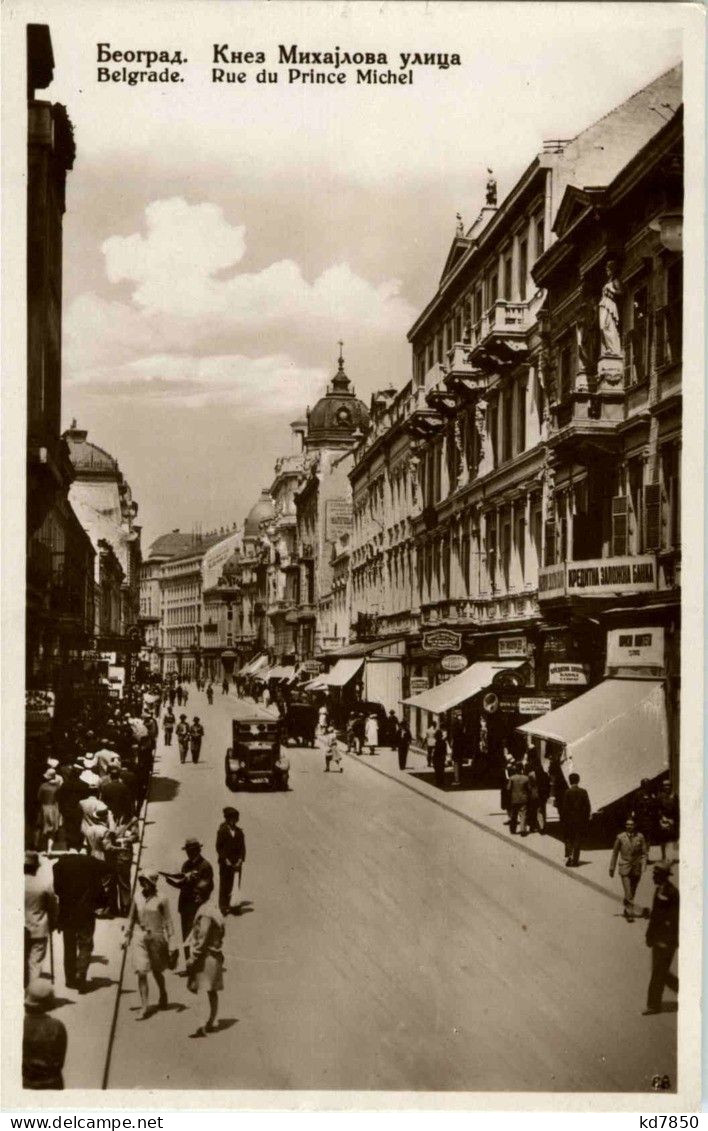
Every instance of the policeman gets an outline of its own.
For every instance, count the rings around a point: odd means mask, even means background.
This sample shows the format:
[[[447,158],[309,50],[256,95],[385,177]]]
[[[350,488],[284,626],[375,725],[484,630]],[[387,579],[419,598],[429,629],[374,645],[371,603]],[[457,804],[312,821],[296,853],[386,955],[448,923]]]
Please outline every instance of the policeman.
[[[202,741],[204,734],[204,729],[200,721],[199,717],[195,716],[189,732],[189,737],[192,760],[193,763],[198,763],[201,750]]]

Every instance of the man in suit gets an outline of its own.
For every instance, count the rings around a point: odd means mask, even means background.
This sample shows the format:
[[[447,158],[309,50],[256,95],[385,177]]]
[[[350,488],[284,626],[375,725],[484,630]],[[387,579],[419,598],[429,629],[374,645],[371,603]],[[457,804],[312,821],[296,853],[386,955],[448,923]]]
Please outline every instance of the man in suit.
[[[646,945],[652,949],[652,968],[647,997],[647,1007],[643,1015],[651,1015],[661,1012],[664,986],[668,984],[674,989],[678,989],[676,980],[669,972],[678,946],[679,936],[679,892],[670,880],[671,866],[662,862],[655,865],[653,871],[653,878],[656,888],[646,935]]]
[[[586,790],[579,785],[580,779],[578,773],[571,773],[568,778],[569,786],[564,796],[560,813],[565,845],[566,867],[578,867],[581,843],[587,830],[591,815],[591,806],[589,796]]]
[[[240,876],[242,865],[246,856],[245,840],[243,831],[238,825],[239,811],[230,806],[223,809],[224,820],[217,831],[216,848],[219,865],[219,905],[222,915],[229,915],[234,880],[237,870]]]
[[[178,910],[180,917],[183,939],[186,940],[192,928],[198,907],[212,894],[214,884],[212,867],[201,854],[202,845],[195,837],[188,837],[182,847],[187,856],[179,873],[160,872],[170,885],[179,889]],[[187,947],[184,955],[188,954]]]
[[[527,836],[527,810],[529,798],[529,776],[523,772],[523,766],[521,762],[517,762],[509,779],[510,825],[510,832],[515,835],[518,830],[521,836]]]
[[[614,877],[616,867],[619,861],[619,871],[624,893],[624,914],[629,922],[633,922],[635,917],[634,897],[646,864],[648,855],[647,842],[642,832],[637,832],[634,818],[630,816],[625,823],[625,830],[619,833],[614,844],[609,870],[610,878]]]
[[[97,858],[78,852],[78,843],[73,837],[69,843],[69,851],[58,859],[54,867],[54,889],[59,905],[57,929],[63,932],[65,985],[69,988],[76,988],[81,995],[87,991],[87,973],[92,953],[97,908],[102,901],[104,892],[103,888],[104,866]]]

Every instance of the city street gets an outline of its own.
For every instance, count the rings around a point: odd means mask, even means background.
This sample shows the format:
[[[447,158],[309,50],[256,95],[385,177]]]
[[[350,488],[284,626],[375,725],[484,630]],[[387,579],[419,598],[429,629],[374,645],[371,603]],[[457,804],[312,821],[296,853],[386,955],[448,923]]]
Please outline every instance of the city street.
[[[246,712],[250,705],[217,693],[213,707],[192,690],[186,712],[200,715],[207,731],[200,763],[180,765],[176,745],[165,749],[160,739],[141,866],[177,871],[185,835],[199,836],[207,859],[215,865],[214,839],[224,804],[239,807],[248,850],[241,893],[242,913],[227,920],[225,987],[220,1006],[221,1031],[200,1041],[187,1038],[201,1020],[205,1002],[189,994],[182,976],[167,974],[172,1008],[137,1024],[138,990],[128,957],[108,1080],[109,1088],[599,1091],[649,1091],[654,1074],[668,1074],[675,1087],[675,1012],[643,1018],[650,962],[641,921],[630,926],[609,899],[368,768],[366,759],[343,758],[343,774],[325,774],[319,750],[291,749],[291,792],[230,793],[224,785],[223,760],[233,714]]]

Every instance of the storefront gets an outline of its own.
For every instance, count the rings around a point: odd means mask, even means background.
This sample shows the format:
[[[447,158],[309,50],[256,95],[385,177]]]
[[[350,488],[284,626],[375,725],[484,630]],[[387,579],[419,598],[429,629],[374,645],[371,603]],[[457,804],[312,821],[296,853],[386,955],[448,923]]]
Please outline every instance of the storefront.
[[[595,812],[621,801],[638,788],[642,779],[657,780],[669,771],[671,759],[671,731],[668,699],[666,633],[662,625],[636,625],[607,631],[605,677],[599,684],[570,701],[520,726],[518,733],[538,741],[541,755],[561,771],[566,781],[570,772],[579,772],[582,784],[588,791]]]

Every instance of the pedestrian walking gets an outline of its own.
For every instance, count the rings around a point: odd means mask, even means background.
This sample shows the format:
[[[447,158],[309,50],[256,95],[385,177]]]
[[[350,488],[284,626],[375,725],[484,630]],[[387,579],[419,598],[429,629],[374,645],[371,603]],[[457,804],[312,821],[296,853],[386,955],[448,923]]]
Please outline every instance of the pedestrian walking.
[[[648,847],[644,834],[637,830],[635,820],[631,816],[626,819],[625,830],[617,835],[614,844],[608,873],[612,879],[618,865],[624,896],[623,900],[624,916],[629,922],[633,922],[635,917],[634,898],[648,859]]]
[[[448,753],[448,745],[446,731],[442,728],[438,728],[435,733],[435,744],[433,749],[432,760],[435,783],[439,788],[445,788],[445,770]]]
[[[63,1022],[50,1016],[49,1011],[56,1005],[52,983],[35,978],[29,983],[25,991],[22,1048],[22,1085],[25,1090],[63,1090],[64,1084],[62,1072],[67,1052],[67,1032]]]
[[[216,1020],[218,1012],[219,992],[223,990],[223,943],[225,931],[224,920],[213,898],[208,898],[198,906],[189,940],[190,957],[187,966],[188,979],[187,986],[193,994],[206,993],[208,1007],[206,1019],[190,1036],[197,1039],[217,1030]]]
[[[375,713],[371,713],[366,719],[365,728],[365,742],[369,749],[369,754],[374,755],[379,744],[379,728],[378,719]]]
[[[26,986],[35,979],[40,977],[50,941],[51,933],[56,922],[57,900],[54,892],[52,871],[48,868],[40,868],[39,854],[35,851],[26,851],[24,865],[24,984]]]
[[[365,720],[362,712],[356,712],[352,726],[352,729],[355,741],[355,750],[358,755],[362,754],[364,745],[365,735]]]
[[[39,788],[37,797],[38,807],[37,822],[35,832],[35,848],[39,851],[51,852],[54,843],[60,833],[63,824],[61,812],[57,797],[63,785],[63,781],[54,767],[48,767],[43,774],[43,781]]]
[[[178,706],[182,706],[184,693],[181,684],[178,684],[176,688],[176,695]]]
[[[228,694],[229,688],[229,681],[226,675],[222,681],[222,695]]]
[[[186,706],[188,701],[189,695],[189,690],[187,686],[184,686],[182,694],[182,705]]]
[[[134,969],[137,976],[141,1007],[136,1019],[145,1020],[149,1015],[149,990],[148,975],[152,974],[158,989],[158,1009],[167,1009],[168,1003],[164,972],[176,964],[177,954],[173,944],[174,932],[168,899],[158,891],[159,876],[157,872],[145,871],[138,876],[139,891],[136,892],[126,928],[126,935],[123,945],[124,949],[132,941],[132,954]]]
[[[238,872],[240,886],[242,869],[246,856],[245,834],[239,825],[239,811],[233,807],[228,806],[223,809],[224,820],[217,831],[216,848],[219,870],[219,882],[218,903],[221,914],[225,916],[229,914],[231,909],[231,900],[235,876]]]
[[[113,821],[117,825],[129,821],[133,815],[133,803],[129,789],[122,777],[122,768],[119,763],[114,762],[109,766],[107,775],[101,782],[99,797],[107,807]]]
[[[435,749],[437,732],[437,726],[432,721],[425,732],[425,740],[427,759],[427,765],[432,768],[433,762],[433,758]]]
[[[202,844],[195,837],[188,837],[182,847],[187,857],[178,873],[160,872],[170,885],[179,889],[178,905],[183,939],[185,943],[185,956],[189,955],[186,942],[192,927],[197,909],[212,893],[214,884],[213,869],[201,854]]]
[[[324,733],[328,723],[328,711],[326,703],[322,702],[319,707],[318,712],[318,726],[321,732]]]
[[[649,779],[641,779],[640,787],[635,796],[632,807],[632,815],[635,821],[637,832],[643,834],[649,851],[651,851],[651,845],[656,833],[658,810],[657,799],[651,788]]]
[[[513,835],[519,832],[521,836],[527,836],[527,809],[529,798],[529,778],[523,769],[523,765],[520,761],[515,763],[514,771],[509,778],[510,833]]]
[[[176,727],[176,734],[178,743],[180,762],[185,763],[189,747],[190,729],[186,715],[180,714],[180,720]]]
[[[332,761],[339,769],[340,773],[343,772],[341,751],[340,752],[334,727],[330,726],[326,727],[321,739],[322,747],[325,757],[325,772],[330,772]]]
[[[677,841],[679,812],[678,798],[672,793],[670,784],[667,780],[661,786],[656,800],[657,822],[656,840],[660,848],[661,859],[664,863],[666,859],[667,844]]]
[[[172,738],[176,723],[176,719],[171,707],[168,707],[163,717],[163,727],[164,741],[166,746],[171,746],[172,742]]]
[[[563,796],[560,813],[565,845],[566,867],[578,867],[581,845],[589,825],[591,814],[591,805],[588,793],[584,788],[580,787],[580,776],[576,773],[571,773],[568,778],[569,785]]]
[[[214,695],[214,689],[211,681],[206,688],[206,694],[208,705],[212,706]]]
[[[669,973],[679,943],[679,891],[670,881],[671,867],[668,863],[662,862],[655,865],[653,871],[653,878],[656,888],[646,935],[646,945],[652,949],[652,965],[650,981],[648,987],[646,1015],[661,1013],[664,987],[668,985],[677,992],[678,988],[677,980]]]
[[[203,737],[205,732],[199,717],[195,716],[192,724],[189,730],[189,742],[192,760],[193,764],[199,762]]]
[[[176,691],[175,686],[171,685],[168,691],[168,697],[170,708],[173,709],[176,697]]]
[[[81,995],[87,991],[87,974],[92,954],[97,907],[101,904],[103,897],[103,880],[105,866],[94,857],[78,852],[78,844],[73,840],[68,847],[68,852],[59,858],[54,866],[54,888],[58,901],[57,928],[63,935],[65,985],[69,988],[76,988]]]
[[[412,738],[411,732],[407,721],[401,720],[398,725],[395,741],[398,757],[398,762],[399,770],[406,770],[408,752],[411,744]]]

